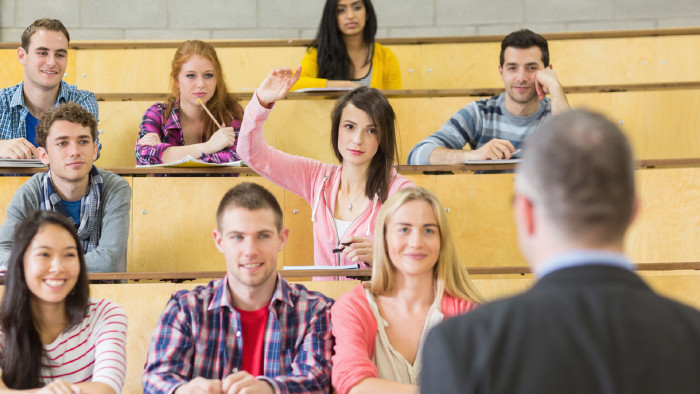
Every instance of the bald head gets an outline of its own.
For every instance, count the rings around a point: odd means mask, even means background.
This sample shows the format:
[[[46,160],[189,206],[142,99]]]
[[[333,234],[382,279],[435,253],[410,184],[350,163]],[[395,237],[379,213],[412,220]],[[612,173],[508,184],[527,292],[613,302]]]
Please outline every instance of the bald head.
[[[622,240],[634,214],[635,208],[634,160],[630,146],[625,136],[616,125],[601,115],[583,110],[576,110],[552,117],[527,140],[516,180],[516,191],[530,199],[535,207],[567,240],[590,245],[601,245]]]

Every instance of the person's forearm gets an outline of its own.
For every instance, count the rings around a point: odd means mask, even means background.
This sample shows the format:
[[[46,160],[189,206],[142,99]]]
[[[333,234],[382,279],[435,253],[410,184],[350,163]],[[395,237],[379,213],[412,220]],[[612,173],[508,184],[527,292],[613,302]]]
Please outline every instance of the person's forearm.
[[[377,378],[366,378],[349,390],[349,394],[371,394],[380,392],[384,394],[415,394],[419,392],[418,386],[395,382]]]
[[[467,160],[469,152],[464,150],[458,149],[452,149],[441,147],[436,147],[431,153],[429,157],[429,164],[463,164]]]
[[[556,88],[551,89],[550,94],[551,107],[551,111],[552,115],[555,115],[564,112],[568,111],[570,108],[565,93],[563,89],[560,85],[557,85]]]
[[[197,143],[199,144],[194,144],[182,146],[171,146],[166,149],[163,153],[162,158],[162,163],[168,163],[182,159],[189,155],[197,159],[201,157],[203,153],[210,153],[205,151],[204,143]]]

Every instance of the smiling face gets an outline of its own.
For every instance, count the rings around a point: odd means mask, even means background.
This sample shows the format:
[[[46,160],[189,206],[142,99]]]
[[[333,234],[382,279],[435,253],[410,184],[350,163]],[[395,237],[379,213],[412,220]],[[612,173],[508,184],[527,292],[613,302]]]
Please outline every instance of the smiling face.
[[[39,88],[49,90],[57,89],[63,77],[67,64],[68,44],[68,40],[63,33],[56,31],[51,31],[43,29],[39,29],[31,36],[27,50],[20,47],[17,52],[19,61],[24,67],[24,78],[25,88]]]
[[[409,276],[433,276],[433,269],[439,257],[441,243],[439,226],[433,210],[430,204],[423,200],[412,200],[399,207],[387,222],[385,232],[386,251],[397,273]]]
[[[224,212],[220,219],[220,228],[214,230],[215,247],[224,255],[226,262],[229,286],[233,288],[242,286],[250,290],[258,288],[268,288],[276,283],[276,263],[277,255],[283,248],[286,242],[288,234],[288,229],[283,229],[278,232],[273,210],[268,208],[252,210],[231,205]]]
[[[337,25],[341,33],[346,36],[350,36],[362,34],[367,20],[366,8],[361,0],[338,0],[336,7]]]
[[[216,90],[217,80],[214,64],[209,60],[199,55],[192,55],[187,62],[183,64],[177,78],[176,85],[180,92],[180,97],[181,103],[187,103],[193,106],[199,106],[198,99],[201,99],[202,103],[207,103],[213,96]]]
[[[368,114],[351,103],[348,103],[342,111],[340,119],[338,134],[338,149],[343,159],[343,165],[351,165],[368,167],[372,159],[379,149],[378,129]]]
[[[532,104],[539,101],[535,87],[535,79],[538,71],[544,68],[541,50],[535,46],[526,49],[522,49],[513,47],[507,47],[504,52],[504,63],[502,67],[499,67],[499,72],[504,83],[507,99],[522,105]]]
[[[66,229],[54,224],[45,224],[35,235],[24,254],[24,270],[26,283],[31,293],[31,303],[35,305],[64,304],[66,298],[77,282],[80,271],[79,251],[73,237]]]
[[[87,182],[88,177],[94,161],[97,157],[97,144],[93,141],[90,128],[82,125],[65,120],[57,120],[50,126],[46,138],[46,147],[38,147],[39,157],[42,162],[50,168],[54,186],[59,187],[58,183],[74,183]]]

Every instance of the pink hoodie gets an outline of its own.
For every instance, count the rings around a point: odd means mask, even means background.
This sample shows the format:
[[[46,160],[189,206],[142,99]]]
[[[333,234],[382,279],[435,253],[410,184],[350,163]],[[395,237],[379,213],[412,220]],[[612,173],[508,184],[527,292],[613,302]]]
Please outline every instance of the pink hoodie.
[[[244,162],[259,174],[280,186],[304,198],[312,206],[312,215],[314,242],[314,265],[329,265],[352,264],[349,260],[340,261],[340,254],[332,252],[339,242],[336,232],[334,218],[334,211],[340,183],[341,165],[326,164],[315,160],[285,153],[269,146],[264,137],[263,126],[271,111],[260,104],[255,93],[245,110],[238,140],[237,153]],[[359,217],[352,223],[345,236],[355,236],[369,238],[372,242],[377,214],[382,204],[376,194],[373,200],[366,199]],[[393,169],[393,175],[388,194],[391,195],[402,188],[416,186],[413,182],[399,174]]]
[[[332,385],[338,394],[344,394],[349,392],[351,388],[366,378],[376,378],[378,374],[377,367],[371,360],[374,350],[378,329],[378,325],[366,298],[364,285],[360,284],[350,291],[340,296],[331,309],[332,332],[335,338],[334,354],[332,358]],[[446,318],[466,313],[478,307],[479,303],[471,302],[444,294],[442,298],[441,311]]]

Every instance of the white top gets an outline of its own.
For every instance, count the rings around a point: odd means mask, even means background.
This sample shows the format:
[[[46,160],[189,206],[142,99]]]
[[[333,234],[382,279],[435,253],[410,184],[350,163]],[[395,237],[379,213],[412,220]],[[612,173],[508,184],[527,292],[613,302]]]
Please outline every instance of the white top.
[[[396,382],[415,385],[419,384],[418,379],[422,366],[422,347],[426,337],[431,328],[443,321],[444,317],[440,307],[437,302],[432,305],[428,311],[425,324],[422,333],[416,358],[412,365],[404,358],[402,354],[395,350],[389,341],[386,331],[388,324],[384,318],[380,315],[379,310],[372,294],[366,288],[365,292],[370,308],[378,324],[378,328],[374,354],[372,360],[377,367],[378,374],[378,378]]]
[[[88,312],[84,319],[76,326],[60,334],[53,343],[43,346],[41,377],[42,383],[47,384],[56,379],[61,379],[71,383],[94,382],[99,382],[107,384],[118,394],[124,385],[126,365],[126,342],[127,318],[123,309],[116,304],[104,299],[90,299]],[[4,335],[0,331],[0,359],[4,348]]]
[[[339,241],[340,239],[341,241],[352,224],[352,222],[350,221],[345,221],[337,219],[334,218],[337,233]]]

